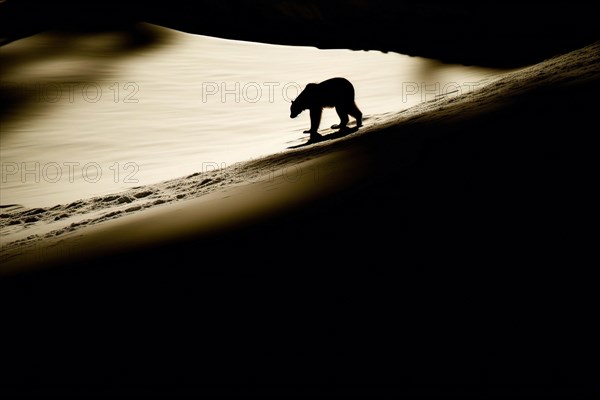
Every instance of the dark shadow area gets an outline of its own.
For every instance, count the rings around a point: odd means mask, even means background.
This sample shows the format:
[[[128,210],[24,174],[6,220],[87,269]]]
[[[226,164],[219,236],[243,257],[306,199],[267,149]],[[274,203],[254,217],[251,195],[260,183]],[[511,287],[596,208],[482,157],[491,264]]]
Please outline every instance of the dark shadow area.
[[[47,30],[57,30],[70,31],[74,33],[84,33],[127,30],[134,24],[140,21],[138,17],[141,4],[125,3],[111,0],[98,2],[74,3],[61,0],[57,1],[27,0],[6,0],[0,4],[0,45]]]
[[[600,38],[600,33],[592,6],[580,1],[548,4],[532,3],[517,4],[495,1],[480,3],[461,1],[446,2],[436,1],[402,1],[392,2],[383,0],[365,1],[337,0],[324,2],[317,0],[299,1],[263,0],[235,2],[221,1],[198,4],[182,2],[171,3],[170,12],[146,17],[151,21],[185,31],[235,39],[282,44],[315,46],[321,48],[347,48],[357,50],[378,50],[439,59],[446,62],[496,67],[514,67],[535,63],[557,54],[581,47]]]
[[[125,25],[135,21],[145,21],[188,32],[241,40],[294,45],[308,45],[323,48],[342,48],[390,51],[433,58],[449,62],[497,67],[514,67],[534,63],[557,54],[581,47],[600,38],[594,5],[579,1],[563,1],[551,4],[531,3],[518,4],[495,1],[477,3],[461,1],[447,2],[432,1],[416,2],[360,1],[338,0],[323,2],[317,0],[297,1],[275,0],[241,1],[228,0],[197,2],[173,0],[168,3],[126,3],[113,1],[74,4],[63,1],[48,2],[39,0],[6,0],[0,7],[0,36],[5,42],[49,29],[93,30]]]
[[[534,63],[558,54],[582,47],[600,38],[600,31],[594,4],[580,1],[561,1],[549,4],[535,3],[509,3],[498,1],[478,3],[462,1],[445,2],[437,1],[402,1],[308,0],[301,1],[285,0],[229,0],[194,2],[183,0],[172,0],[167,3],[125,3],[112,0],[75,4],[64,1],[8,0],[0,5],[0,37],[11,40],[49,29],[91,30],[119,26],[136,21],[145,21],[187,32],[233,39],[279,44],[313,46],[321,48],[346,48],[358,50],[379,50],[432,58],[447,62],[497,67],[516,67]]]
[[[600,87],[598,79],[523,93],[501,108],[465,118],[431,123],[418,121],[374,135],[356,136],[356,143],[369,156],[367,177],[355,186],[255,224],[208,237],[200,237],[104,256],[82,263],[5,279],[1,283],[5,349],[1,362],[6,371],[1,374],[3,391],[57,393],[285,394],[504,395],[576,395],[598,393],[598,330],[595,322],[597,285],[589,260],[593,259],[594,239],[586,225],[596,226],[596,135],[586,128],[597,124],[595,96]]]
[[[326,135],[316,134],[311,134],[309,138],[306,142],[301,144],[288,147],[288,149],[301,148],[313,144],[331,140],[341,138],[358,131],[358,127],[348,127]]]

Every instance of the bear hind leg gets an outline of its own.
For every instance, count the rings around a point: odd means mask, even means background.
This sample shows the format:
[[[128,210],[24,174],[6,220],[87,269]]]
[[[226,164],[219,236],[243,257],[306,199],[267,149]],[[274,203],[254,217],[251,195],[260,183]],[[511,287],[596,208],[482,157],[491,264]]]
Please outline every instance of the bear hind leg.
[[[362,113],[358,108],[356,104],[357,103],[353,103],[350,108],[349,110],[349,114],[356,119],[357,128],[362,126]]]
[[[340,118],[340,123],[337,125],[332,125],[331,129],[344,129],[346,126],[349,120],[348,116],[348,112],[346,108],[344,107],[336,106],[336,111],[338,115]]]

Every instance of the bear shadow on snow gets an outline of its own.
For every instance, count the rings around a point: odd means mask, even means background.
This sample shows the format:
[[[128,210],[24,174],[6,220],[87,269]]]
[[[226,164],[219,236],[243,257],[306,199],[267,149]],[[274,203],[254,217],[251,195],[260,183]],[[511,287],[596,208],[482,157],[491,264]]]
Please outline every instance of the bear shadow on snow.
[[[326,135],[322,135],[318,133],[313,133],[307,142],[301,144],[288,147],[288,149],[292,149],[299,148],[320,142],[322,142],[336,139],[341,138],[358,131],[359,127],[346,127],[334,132]]]

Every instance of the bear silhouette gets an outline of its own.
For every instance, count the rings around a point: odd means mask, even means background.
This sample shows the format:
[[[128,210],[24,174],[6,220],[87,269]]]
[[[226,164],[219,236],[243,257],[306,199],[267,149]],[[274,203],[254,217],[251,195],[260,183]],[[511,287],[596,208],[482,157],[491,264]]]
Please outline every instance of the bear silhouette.
[[[356,119],[357,128],[362,126],[362,114],[355,102],[355,91],[351,82],[344,78],[336,77],[324,81],[320,83],[308,83],[305,88],[291,104],[291,118],[296,118],[303,110],[310,109],[311,128],[303,132],[312,134],[317,136],[323,108],[328,108],[335,107],[337,113],[340,118],[340,124],[331,126],[334,129],[345,129],[349,120],[348,114]]]

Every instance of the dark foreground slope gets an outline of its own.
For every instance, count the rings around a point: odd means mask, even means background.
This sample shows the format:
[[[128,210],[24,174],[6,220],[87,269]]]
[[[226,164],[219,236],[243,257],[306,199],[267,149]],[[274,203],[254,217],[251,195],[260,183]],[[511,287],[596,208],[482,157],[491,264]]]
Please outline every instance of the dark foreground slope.
[[[343,142],[335,151],[354,149],[362,174],[352,186],[242,227],[209,236],[189,235],[181,240],[105,255],[79,264],[2,279],[3,331],[7,351],[3,356],[2,390],[22,392],[107,392],[244,393],[256,391],[278,394],[295,392],[437,394],[491,393],[568,394],[597,392],[598,333],[595,322],[597,291],[593,271],[596,194],[595,131],[600,80],[597,70],[570,80],[568,69],[557,83],[535,84],[538,75],[529,76],[527,90],[517,91],[484,107],[478,101],[459,113],[424,116]]]

